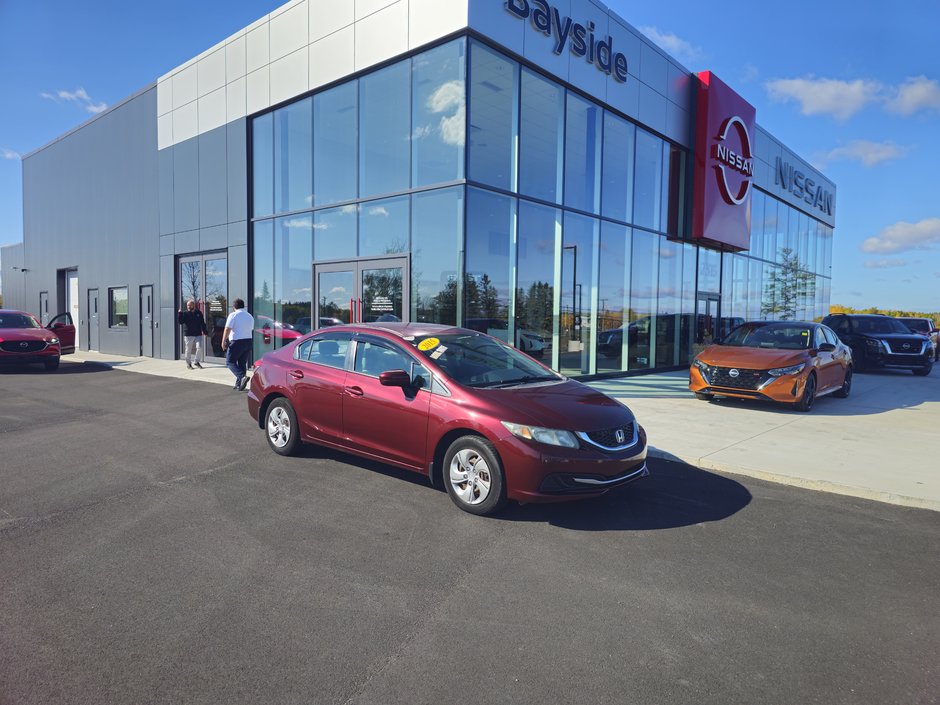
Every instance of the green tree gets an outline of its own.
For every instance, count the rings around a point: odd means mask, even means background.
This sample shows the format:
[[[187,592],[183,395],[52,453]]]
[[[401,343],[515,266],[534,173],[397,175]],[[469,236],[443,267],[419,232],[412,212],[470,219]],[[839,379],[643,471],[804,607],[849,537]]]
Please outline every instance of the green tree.
[[[769,279],[765,285],[763,299],[761,305],[761,316],[782,320],[793,320],[802,302],[815,299],[816,276],[802,269],[802,265],[797,254],[790,248],[781,248],[781,263],[773,269]]]

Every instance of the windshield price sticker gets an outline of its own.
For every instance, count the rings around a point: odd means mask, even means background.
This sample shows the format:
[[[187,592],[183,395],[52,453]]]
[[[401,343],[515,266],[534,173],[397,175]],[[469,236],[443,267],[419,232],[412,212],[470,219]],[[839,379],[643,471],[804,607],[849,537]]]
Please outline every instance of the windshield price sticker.
[[[439,339],[431,337],[433,338],[428,338],[420,342],[417,346],[420,351],[425,352],[437,347],[440,343]]]
[[[443,353],[447,351],[447,347],[442,345],[437,348],[434,352],[430,354],[430,358],[435,360],[439,358]]]

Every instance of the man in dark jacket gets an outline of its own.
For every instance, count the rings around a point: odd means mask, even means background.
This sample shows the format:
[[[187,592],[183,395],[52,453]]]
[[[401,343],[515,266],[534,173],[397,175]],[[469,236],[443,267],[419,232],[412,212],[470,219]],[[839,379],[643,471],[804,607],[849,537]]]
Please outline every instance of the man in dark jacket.
[[[202,312],[196,308],[194,300],[190,299],[186,304],[186,310],[178,309],[178,323],[183,326],[185,359],[188,369],[193,369],[193,363],[196,368],[202,369],[201,361],[202,353],[202,337],[208,333]]]

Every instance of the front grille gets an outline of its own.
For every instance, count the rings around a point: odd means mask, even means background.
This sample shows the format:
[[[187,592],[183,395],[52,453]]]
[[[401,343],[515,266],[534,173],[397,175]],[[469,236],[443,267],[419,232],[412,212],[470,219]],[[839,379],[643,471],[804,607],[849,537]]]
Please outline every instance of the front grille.
[[[32,353],[44,350],[47,346],[46,342],[39,340],[31,340],[27,341],[3,341],[0,345],[0,350],[11,353]]]
[[[593,443],[604,448],[613,449],[623,447],[632,443],[635,437],[634,423],[631,423],[626,425],[614,428],[596,431],[586,432],[585,436]],[[623,441],[618,443],[617,436],[618,430],[623,432]]]
[[[922,354],[924,343],[920,341],[887,340],[888,346],[892,353],[903,354],[918,355]]]
[[[710,367],[708,374],[710,385],[736,389],[755,390],[762,384],[767,371],[737,368],[719,367]],[[732,375],[730,370],[736,370],[738,375]]]

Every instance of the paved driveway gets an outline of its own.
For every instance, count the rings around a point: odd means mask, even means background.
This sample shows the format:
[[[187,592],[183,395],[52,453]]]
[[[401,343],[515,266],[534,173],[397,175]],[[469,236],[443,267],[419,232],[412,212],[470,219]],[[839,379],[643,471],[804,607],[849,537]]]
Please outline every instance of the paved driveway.
[[[274,456],[244,410],[244,396],[217,385],[138,375],[87,365],[64,365],[59,373],[0,374],[0,704],[18,703],[562,703],[934,703],[938,695],[940,514],[702,471],[679,463],[655,460],[651,479],[594,501],[571,505],[513,507],[499,519],[479,519],[457,511],[445,494],[406,473],[309,447],[299,459]]]

